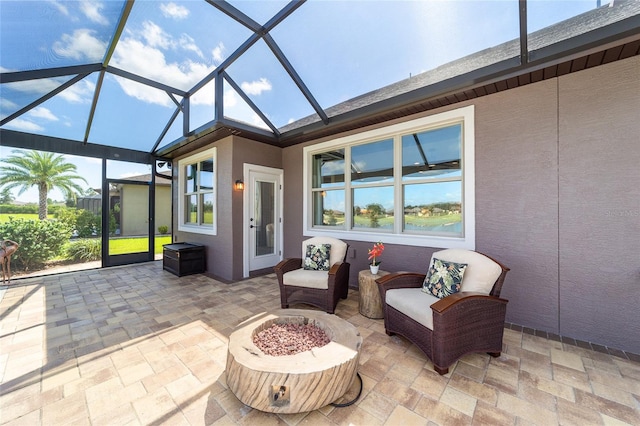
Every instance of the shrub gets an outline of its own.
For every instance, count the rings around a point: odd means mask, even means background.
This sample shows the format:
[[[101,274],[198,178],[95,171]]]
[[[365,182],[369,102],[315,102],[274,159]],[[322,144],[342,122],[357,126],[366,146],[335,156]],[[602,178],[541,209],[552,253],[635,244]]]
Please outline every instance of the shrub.
[[[162,225],[158,227],[158,230],[160,234],[167,234],[168,232],[168,226],[166,225]]]
[[[101,248],[102,240],[98,238],[94,239],[81,239],[73,241],[67,246],[66,254],[69,259],[77,261],[83,261],[85,262],[99,260],[101,259]]]
[[[76,225],[77,219],[80,214],[80,211],[74,208],[59,208],[54,215],[56,219],[66,224],[72,230],[76,229]]]
[[[91,236],[101,235],[101,229],[102,227],[101,216],[93,213],[87,210],[81,209],[77,216],[75,225],[76,225],[75,229],[77,232],[79,237],[84,238],[93,237]]]
[[[64,222],[45,220],[35,220],[15,219],[12,218],[7,222],[0,224],[0,236],[4,239],[9,239],[17,242],[20,246],[18,250],[12,258],[12,266],[26,271],[42,267],[46,261],[62,255],[64,246],[68,241],[71,235],[71,229]]]
[[[2,204],[0,207],[0,212],[6,214],[38,214],[38,204],[13,205],[15,204]]]

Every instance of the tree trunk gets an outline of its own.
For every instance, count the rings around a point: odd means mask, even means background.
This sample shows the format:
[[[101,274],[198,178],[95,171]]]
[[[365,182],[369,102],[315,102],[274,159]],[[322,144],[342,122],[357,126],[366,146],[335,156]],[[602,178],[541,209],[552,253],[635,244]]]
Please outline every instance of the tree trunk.
[[[39,216],[39,220],[43,220],[47,219],[48,209],[47,202],[47,198],[48,192],[46,183],[42,182],[38,184],[39,198],[39,210],[38,212]]]

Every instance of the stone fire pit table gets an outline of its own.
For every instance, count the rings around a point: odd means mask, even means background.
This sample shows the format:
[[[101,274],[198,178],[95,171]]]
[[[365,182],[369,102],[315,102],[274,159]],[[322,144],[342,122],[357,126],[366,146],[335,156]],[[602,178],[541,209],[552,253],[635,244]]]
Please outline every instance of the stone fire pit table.
[[[315,410],[335,401],[346,393],[356,377],[361,346],[362,338],[355,326],[337,316],[319,311],[295,309],[282,309],[257,315],[239,324],[229,338],[226,371],[226,381],[230,389],[242,403],[261,411],[279,413],[297,413]],[[276,356],[266,355],[253,342],[252,336],[276,323],[312,324],[323,330],[331,341],[325,346],[292,355]]]

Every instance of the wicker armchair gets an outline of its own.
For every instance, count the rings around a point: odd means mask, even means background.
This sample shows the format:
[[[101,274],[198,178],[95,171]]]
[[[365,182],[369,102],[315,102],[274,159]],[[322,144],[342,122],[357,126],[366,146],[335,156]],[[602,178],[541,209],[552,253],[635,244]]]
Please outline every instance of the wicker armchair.
[[[383,306],[385,331],[389,335],[400,334],[419,347],[434,364],[434,370],[442,375],[447,374],[450,366],[465,354],[476,352],[486,352],[495,357],[501,354],[507,301],[499,297],[508,268],[495,260],[478,252],[456,249],[449,249],[433,253],[432,257],[446,261],[467,264],[459,292],[440,299],[421,290],[426,274],[404,272],[387,275],[377,280]]]
[[[302,242],[302,258],[292,258],[284,259],[274,267],[279,283],[281,299],[281,305],[283,309],[288,308],[290,304],[303,303],[315,306],[329,313],[333,314],[340,298],[346,299],[348,294],[348,285],[350,264],[346,262],[346,256],[349,245],[338,239],[330,237],[314,237]],[[320,244],[331,244],[330,253],[330,270],[308,270],[303,268],[303,263],[308,247]]]

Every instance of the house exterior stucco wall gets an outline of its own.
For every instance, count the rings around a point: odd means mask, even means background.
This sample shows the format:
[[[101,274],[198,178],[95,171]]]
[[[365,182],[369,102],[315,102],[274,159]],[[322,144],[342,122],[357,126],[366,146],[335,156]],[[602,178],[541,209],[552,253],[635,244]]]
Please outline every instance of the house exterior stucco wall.
[[[234,140],[233,153],[233,176],[231,178],[232,186],[236,179],[243,179],[247,183],[248,177],[243,175],[245,163],[279,169],[283,169],[282,152],[281,148],[260,143],[236,136]],[[243,221],[243,191],[234,191],[234,213],[232,217],[233,222],[234,246],[233,254],[234,258],[233,271],[233,279],[239,279],[243,277],[243,239],[245,231]]]
[[[209,235],[180,231],[178,227],[178,213],[174,214],[174,242],[185,242],[203,244],[206,248],[206,271],[211,275],[227,279],[232,278],[233,251],[229,248],[233,247],[232,218],[232,200],[234,196],[230,182],[232,171],[231,161],[233,152],[232,137],[227,137],[206,146],[185,156],[175,159],[173,163],[173,205],[176,212],[179,205],[178,198],[180,193],[177,175],[179,173],[178,160],[198,153],[213,147],[217,147],[216,172],[216,203],[214,216],[217,221],[217,235]]]
[[[502,294],[508,300],[507,321],[517,324],[640,354],[640,323],[636,314],[640,297],[640,96],[640,56],[475,99],[437,110],[433,114],[475,104],[476,178],[476,249],[494,257],[510,267]],[[302,182],[303,144],[284,149],[285,179],[284,257],[299,256],[300,241],[305,238],[302,226]],[[429,257],[436,248],[387,245],[382,266],[386,270],[426,270]],[[371,243],[350,241],[348,260],[351,264],[350,286],[357,287],[357,272],[367,267],[367,251]]]
[[[508,321],[534,328],[558,333],[558,235],[557,88],[557,80],[548,80],[479,99],[476,103],[476,249],[500,260],[512,270],[507,274],[508,281],[501,295],[509,300]]]
[[[179,193],[177,176],[178,170],[178,160],[184,158],[213,147],[217,147],[216,206],[215,213],[217,220],[217,235],[206,235],[182,231],[178,231],[178,214],[174,214],[174,241],[196,243],[206,245],[206,268],[208,274],[224,280],[237,280],[242,278],[243,262],[243,192],[234,190],[233,186],[236,179],[243,179],[243,163],[251,163],[269,167],[282,168],[282,157],[280,148],[253,141],[237,136],[230,136],[211,143],[194,152],[174,160],[173,165],[173,207],[177,210]]]
[[[560,224],[559,271],[560,329],[564,334],[640,353],[640,316],[638,312],[640,301],[640,56],[575,74],[575,78],[561,77],[559,85],[559,152]]]

